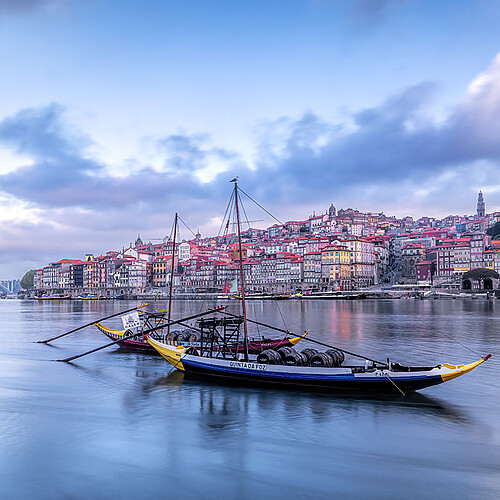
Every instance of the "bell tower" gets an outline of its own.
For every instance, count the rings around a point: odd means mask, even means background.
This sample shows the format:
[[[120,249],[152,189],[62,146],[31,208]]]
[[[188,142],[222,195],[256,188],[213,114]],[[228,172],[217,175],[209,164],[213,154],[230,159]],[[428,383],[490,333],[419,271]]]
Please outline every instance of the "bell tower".
[[[485,217],[485,204],[482,192],[480,191],[478,195],[477,206],[477,216],[481,218],[484,217]]]

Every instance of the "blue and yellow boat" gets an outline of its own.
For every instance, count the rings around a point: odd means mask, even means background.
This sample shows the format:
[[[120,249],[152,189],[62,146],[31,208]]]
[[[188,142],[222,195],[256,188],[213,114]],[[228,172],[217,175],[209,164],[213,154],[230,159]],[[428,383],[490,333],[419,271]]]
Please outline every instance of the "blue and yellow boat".
[[[348,393],[382,393],[409,392],[440,384],[459,377],[471,371],[488,359],[490,355],[468,364],[454,365],[445,363],[434,366],[406,366],[390,363],[384,366],[371,365],[359,366],[306,366],[290,365],[283,361],[263,362],[262,357],[256,356],[245,361],[239,355],[230,358],[202,353],[184,346],[174,346],[163,343],[148,336],[147,341],[171,364],[178,370],[199,377],[270,386],[303,389],[317,389]]]

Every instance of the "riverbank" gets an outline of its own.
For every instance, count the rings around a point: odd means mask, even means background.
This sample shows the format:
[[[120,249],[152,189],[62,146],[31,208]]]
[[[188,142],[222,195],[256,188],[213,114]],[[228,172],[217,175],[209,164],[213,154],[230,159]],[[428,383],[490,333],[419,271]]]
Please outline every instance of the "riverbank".
[[[405,290],[388,288],[389,289],[345,291],[313,292],[286,294],[260,293],[246,294],[246,300],[366,300],[409,299],[461,299],[472,300],[476,299],[493,300],[500,297],[500,290],[477,290],[471,291],[434,289],[428,290]],[[58,301],[62,300],[85,301],[108,300],[143,300],[147,301],[162,300],[168,300],[168,293],[153,290],[143,293],[132,293],[109,297],[86,297],[74,296],[37,298],[28,294],[22,298],[12,295],[3,298],[10,299],[19,298],[44,301]],[[178,292],[173,295],[172,300],[199,300],[203,301],[212,300],[240,300],[237,294],[214,292],[200,292],[194,293]]]
[[[279,294],[250,294],[246,295],[246,300],[364,300],[411,299],[433,300],[442,299],[460,299],[473,300],[477,299],[492,300],[500,297],[499,291],[471,291],[467,292],[459,291],[445,291],[433,290],[429,291],[395,290],[359,290],[361,291],[343,292],[321,292],[300,294],[300,293],[287,295]],[[238,296],[234,294],[208,293],[177,293],[171,298],[174,300],[239,300]],[[152,293],[137,294],[136,298],[142,300],[154,300],[155,298],[163,300],[168,300],[168,295],[164,294],[157,294]]]

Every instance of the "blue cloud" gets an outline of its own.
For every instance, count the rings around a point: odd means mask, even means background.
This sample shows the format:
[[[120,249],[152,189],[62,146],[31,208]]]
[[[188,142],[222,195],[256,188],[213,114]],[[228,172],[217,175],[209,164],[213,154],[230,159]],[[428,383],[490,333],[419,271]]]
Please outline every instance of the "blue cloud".
[[[45,108],[24,110],[0,122],[0,142],[33,159],[32,164],[0,176],[0,189],[20,199],[47,207],[79,207],[98,210],[108,207],[142,207],[146,212],[157,206],[177,207],[187,205],[194,210],[227,196],[229,178],[238,175],[249,189],[264,202],[282,206],[292,205],[299,200],[329,200],[334,192],[357,189],[385,190],[394,189],[399,185],[417,185],[424,179],[433,180],[449,170],[469,167],[469,177],[474,174],[474,163],[483,160],[496,163],[500,156],[500,95],[496,90],[500,75],[500,62],[496,61],[490,70],[451,112],[446,120],[436,122],[427,116],[427,107],[435,91],[435,85],[427,82],[408,88],[375,107],[357,112],[346,123],[333,123],[310,111],[296,120],[284,117],[267,125],[256,148],[257,158],[253,169],[248,168],[237,153],[212,146],[209,136],[201,134],[176,134],[161,139],[158,144],[165,157],[165,167],[160,171],[144,164],[130,174],[119,177],[110,174],[105,165],[88,155],[86,148],[92,142],[63,123],[63,107],[54,104]],[[227,163],[228,168],[209,183],[201,182],[197,173],[214,160]]]
[[[89,139],[73,131],[63,120],[64,109],[57,104],[38,109],[26,109],[0,122],[0,143],[11,148],[15,151],[31,158],[31,163],[0,176],[0,190],[19,199],[47,207],[79,207],[98,210],[108,207],[133,207],[141,204],[146,211],[158,204],[162,206],[167,199],[171,207],[191,199],[195,205],[201,200],[214,195],[214,184],[203,184],[196,175],[198,170],[207,167],[208,157],[215,157],[225,161],[238,161],[237,155],[221,148],[207,146],[208,136],[196,135],[173,135],[158,141],[167,158],[164,171],[158,171],[146,164],[127,176],[110,175],[105,164],[88,156],[86,148],[92,143]]]

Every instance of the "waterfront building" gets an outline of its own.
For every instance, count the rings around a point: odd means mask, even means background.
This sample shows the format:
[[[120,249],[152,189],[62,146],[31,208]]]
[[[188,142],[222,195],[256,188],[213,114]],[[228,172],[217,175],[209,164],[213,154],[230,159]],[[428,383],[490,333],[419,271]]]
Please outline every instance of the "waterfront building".
[[[159,256],[154,258],[153,265],[153,287],[165,287],[167,284],[167,270],[171,268],[171,256]]]
[[[244,277],[245,283],[245,288],[246,292],[251,292],[262,291],[262,280],[261,265],[260,261],[248,259],[242,263]],[[237,267],[236,265],[234,271],[234,278],[238,279],[240,278]]]
[[[494,258],[494,250],[490,249],[487,249],[483,254],[483,265],[482,267],[487,269],[494,270],[494,263],[495,265]]]
[[[207,291],[214,291],[215,262],[214,260],[202,258],[198,260],[195,269],[194,278],[195,276],[195,284],[199,289]]]
[[[276,267],[277,265],[276,260],[277,254],[265,254],[261,259],[262,274],[262,278],[263,284],[272,285],[276,283],[277,279],[276,280],[277,271]]]
[[[457,275],[462,275],[471,269],[471,241],[456,241],[453,251],[453,272]]]
[[[375,283],[375,274],[374,243],[364,238],[351,236],[342,240],[336,239],[331,243],[347,247],[350,251],[350,260],[352,284],[353,288],[361,288],[371,286]]]
[[[87,288],[97,288],[99,283],[98,278],[98,262],[92,255],[91,259],[87,260],[86,261],[83,268],[83,275],[84,281],[83,285]]]
[[[235,264],[228,264],[227,262],[219,261],[214,262],[214,285],[218,290],[222,291],[228,284],[233,282],[237,278],[237,274],[239,267]]]
[[[454,254],[455,242],[452,240],[444,240],[440,246],[436,248],[437,259],[437,263],[436,276],[442,280],[450,279],[454,274]]]
[[[142,259],[134,259],[129,261],[125,261],[122,265],[122,267],[127,267],[128,275],[128,280],[125,285],[136,290],[140,292],[144,292],[148,283],[148,262]]]
[[[59,273],[59,281],[58,288],[61,289],[65,290],[70,288],[70,271],[68,270],[61,270]]]
[[[487,249],[485,248],[491,244],[491,236],[479,232],[463,236],[469,236],[470,240],[471,254],[471,261],[470,268],[472,269],[479,268],[483,267],[483,252]]]
[[[276,254],[276,282],[281,284],[288,283],[296,285],[302,283],[303,273],[303,260],[298,255],[287,252],[284,252]]]
[[[43,277],[43,268],[41,269],[34,270],[33,281],[33,288],[37,290],[40,290],[44,288]]]
[[[500,274],[500,242],[493,242],[496,244],[494,244],[489,247],[489,251],[493,254],[493,268],[496,272]]]
[[[310,252],[304,254],[303,259],[304,272],[304,276],[303,280],[306,288],[315,288],[320,284],[321,280],[321,275],[322,261],[321,252]]]
[[[57,289],[59,281],[59,269],[50,265],[43,268],[43,282],[44,286],[48,289]]]
[[[80,261],[69,259],[63,259],[57,262],[51,263],[43,269],[42,274],[42,280],[38,279],[37,281],[42,284],[42,288],[46,290],[56,290],[60,288],[60,276],[61,272],[69,271],[71,266]],[[67,282],[69,288],[70,280],[69,282],[70,276],[65,274],[65,282]]]
[[[335,245],[331,245],[321,249],[321,280],[323,285],[333,289],[348,290],[352,288],[351,277],[351,271],[352,251],[345,246]]]
[[[433,262],[428,260],[423,260],[415,264],[416,272],[416,278],[417,284],[432,284],[432,272]]]
[[[415,281],[417,280],[416,271],[416,264],[420,262],[424,259],[425,255],[425,250],[423,244],[419,243],[410,243],[405,245],[402,249],[402,272],[401,276],[404,280]]]

